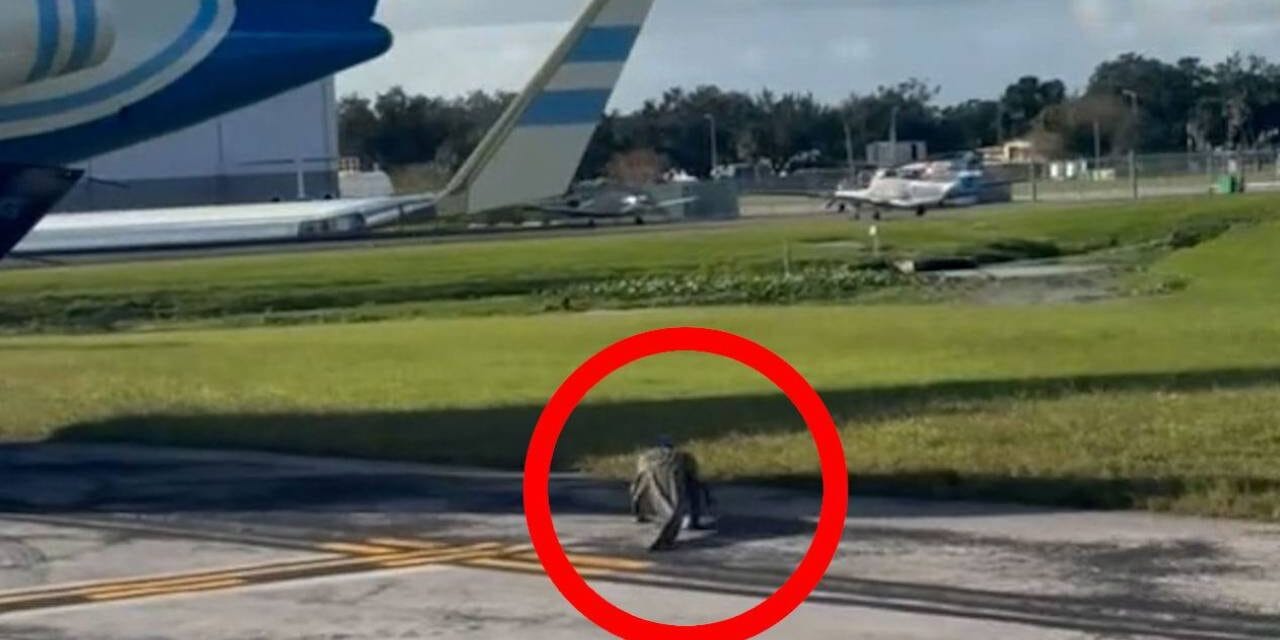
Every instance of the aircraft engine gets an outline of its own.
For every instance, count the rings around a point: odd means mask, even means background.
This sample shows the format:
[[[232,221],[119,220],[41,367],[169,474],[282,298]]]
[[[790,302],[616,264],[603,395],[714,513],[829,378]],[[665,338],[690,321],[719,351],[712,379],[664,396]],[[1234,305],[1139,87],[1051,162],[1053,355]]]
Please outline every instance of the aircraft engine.
[[[0,93],[97,67],[108,58],[115,44],[116,38],[111,0],[24,0],[7,3],[0,15]]]

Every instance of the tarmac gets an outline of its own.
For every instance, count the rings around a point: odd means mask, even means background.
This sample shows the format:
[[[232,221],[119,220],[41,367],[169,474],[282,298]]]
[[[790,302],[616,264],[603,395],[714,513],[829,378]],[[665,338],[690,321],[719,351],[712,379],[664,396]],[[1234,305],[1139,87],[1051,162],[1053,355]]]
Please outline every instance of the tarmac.
[[[519,473],[248,453],[44,444],[0,447],[0,638],[7,640],[107,640],[475,638],[612,638],[584,618],[552,586],[527,542]],[[841,550],[820,590],[765,638],[1011,638],[1162,638],[1271,639],[1280,635],[1280,526],[1132,513],[1092,513],[995,505],[854,498]],[[625,486],[568,474],[554,476],[550,485],[557,529],[579,572],[607,599],[637,615],[668,624],[697,625],[748,611],[781,584],[808,548],[821,498],[818,492],[735,486],[715,487],[721,516],[717,532],[685,537],[680,550],[652,555],[644,549],[655,532],[627,518]]]

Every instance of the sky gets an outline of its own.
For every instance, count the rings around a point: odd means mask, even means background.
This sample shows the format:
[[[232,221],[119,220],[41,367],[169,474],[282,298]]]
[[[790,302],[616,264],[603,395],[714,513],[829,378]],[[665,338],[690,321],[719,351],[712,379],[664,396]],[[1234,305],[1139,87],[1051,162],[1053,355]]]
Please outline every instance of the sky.
[[[1187,55],[1217,61],[1236,51],[1261,54],[1280,62],[1280,0],[656,0],[655,8],[611,106],[626,111],[674,86],[714,84],[731,89],[811,92],[820,99],[832,101],[916,76],[942,88],[942,103],[994,97],[1019,76],[1029,74],[1062,79],[1073,89],[1083,87],[1097,62],[1131,51],[1173,60]],[[382,0],[378,18],[396,34],[397,43],[388,55],[339,76],[339,91],[372,94],[398,84],[415,93],[452,96],[476,89],[519,89],[558,41],[587,0]]]

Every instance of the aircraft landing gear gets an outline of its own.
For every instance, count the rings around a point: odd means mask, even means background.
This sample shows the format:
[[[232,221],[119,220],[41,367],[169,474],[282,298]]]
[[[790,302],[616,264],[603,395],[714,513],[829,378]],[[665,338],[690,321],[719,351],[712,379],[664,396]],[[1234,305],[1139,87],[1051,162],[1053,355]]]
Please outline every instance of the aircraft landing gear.
[[[917,217],[925,217],[927,214],[927,208],[922,206],[917,208],[916,213]]]
[[[635,219],[635,224],[638,226],[644,226],[646,223],[645,219],[641,216],[637,216]]]

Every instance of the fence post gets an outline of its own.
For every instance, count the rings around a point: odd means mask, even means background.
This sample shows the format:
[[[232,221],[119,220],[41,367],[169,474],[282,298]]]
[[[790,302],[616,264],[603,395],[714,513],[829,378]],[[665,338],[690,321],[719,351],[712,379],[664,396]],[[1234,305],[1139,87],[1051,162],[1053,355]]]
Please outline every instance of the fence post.
[[[1037,165],[1034,160],[1028,164],[1030,174],[1031,194],[1031,199],[1033,203],[1037,203],[1039,201],[1038,194],[1038,174]]]
[[[1136,152],[1131,150],[1129,153],[1129,166],[1130,180],[1132,189],[1133,199],[1137,201],[1140,197],[1140,193],[1137,169],[1137,165]]]

